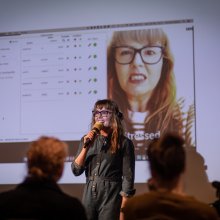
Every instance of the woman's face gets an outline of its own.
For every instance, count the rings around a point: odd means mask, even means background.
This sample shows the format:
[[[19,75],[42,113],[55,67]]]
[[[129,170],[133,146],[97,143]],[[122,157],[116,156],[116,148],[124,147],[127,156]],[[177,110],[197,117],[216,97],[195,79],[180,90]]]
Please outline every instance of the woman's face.
[[[113,113],[111,113],[113,112],[109,110],[104,107],[102,108],[96,108],[96,109],[93,113],[95,120],[95,122],[99,122],[103,123],[104,127],[110,127],[111,125],[111,118]]]
[[[163,61],[161,57],[160,61],[154,64],[145,64],[142,59],[140,53],[137,52],[133,60],[130,64],[120,64],[116,62],[115,61],[115,66],[118,79],[121,87],[124,91],[128,97],[136,97],[150,95],[160,79]],[[127,43],[128,46],[136,49],[140,49],[148,45],[139,43],[132,41]],[[159,43],[154,45],[155,46],[161,46]]]

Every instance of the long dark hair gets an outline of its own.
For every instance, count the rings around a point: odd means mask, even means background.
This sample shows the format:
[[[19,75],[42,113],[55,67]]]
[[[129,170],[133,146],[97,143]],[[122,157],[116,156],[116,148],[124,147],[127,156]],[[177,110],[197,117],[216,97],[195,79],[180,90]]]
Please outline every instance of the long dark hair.
[[[101,99],[103,100],[98,100],[95,104],[93,110],[94,111],[97,109],[101,109],[104,107],[109,110],[113,112],[111,119],[111,127],[112,131],[111,136],[111,148],[110,148],[112,153],[115,153],[120,146],[120,144],[119,144],[124,134],[124,129],[122,124],[123,116],[122,112],[120,111],[118,105],[113,100],[107,99]],[[94,115],[92,118],[92,126],[94,125],[95,121]]]

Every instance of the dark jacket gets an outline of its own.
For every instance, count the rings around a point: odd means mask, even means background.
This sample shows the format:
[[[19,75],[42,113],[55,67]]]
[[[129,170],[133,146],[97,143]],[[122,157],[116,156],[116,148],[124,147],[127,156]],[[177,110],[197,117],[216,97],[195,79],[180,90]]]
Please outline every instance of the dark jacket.
[[[5,192],[0,193],[0,219],[16,219],[20,218],[25,219],[64,219],[87,220],[84,208],[80,201],[76,198],[70,196],[62,192],[58,185],[54,182],[49,180],[38,180],[31,178],[26,178],[24,182],[18,185],[15,189]]]
[[[185,196],[169,192],[170,191],[150,191],[152,192],[145,193],[129,199],[122,211],[124,212],[125,220],[132,220],[155,219],[183,220],[219,220],[215,209],[206,204],[195,199],[194,197],[185,195]]]

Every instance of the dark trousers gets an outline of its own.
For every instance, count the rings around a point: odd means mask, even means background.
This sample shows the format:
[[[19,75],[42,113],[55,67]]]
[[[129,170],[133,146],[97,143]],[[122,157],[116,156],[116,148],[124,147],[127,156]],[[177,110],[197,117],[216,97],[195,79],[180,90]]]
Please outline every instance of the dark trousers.
[[[84,200],[82,200],[86,210],[88,220],[117,220],[119,219],[121,203],[122,199],[120,194],[121,188],[121,180],[120,182],[105,180],[89,180],[86,185],[84,190],[83,199]]]

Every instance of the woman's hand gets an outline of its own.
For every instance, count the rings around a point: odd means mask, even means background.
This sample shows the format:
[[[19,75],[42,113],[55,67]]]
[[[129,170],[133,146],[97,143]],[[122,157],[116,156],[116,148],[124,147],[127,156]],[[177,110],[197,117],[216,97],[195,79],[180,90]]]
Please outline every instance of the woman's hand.
[[[124,213],[122,212],[120,212],[120,218],[118,219],[123,220],[124,220]]]
[[[85,135],[83,140],[85,145],[87,145],[87,143],[89,147],[93,141],[96,134],[95,131],[92,130],[88,132],[87,135]]]
[[[128,199],[127,197],[122,196],[121,210],[123,207],[124,207]],[[124,215],[123,211],[120,211],[120,220],[124,220]]]

